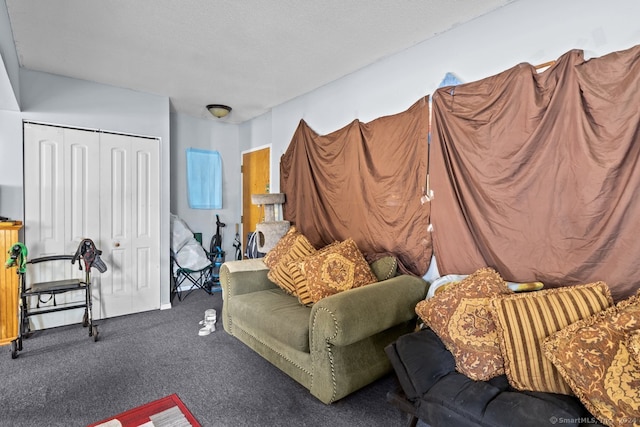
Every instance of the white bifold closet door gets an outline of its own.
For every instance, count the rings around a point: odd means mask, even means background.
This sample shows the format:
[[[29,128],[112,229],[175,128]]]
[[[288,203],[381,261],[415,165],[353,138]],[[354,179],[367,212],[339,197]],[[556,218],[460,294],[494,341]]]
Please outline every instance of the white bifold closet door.
[[[97,270],[92,269],[92,283],[93,319],[99,319],[160,308],[159,148],[159,139],[29,123],[24,123],[25,221],[25,243],[29,251],[29,258],[58,254],[73,254],[82,239],[91,238],[103,253],[102,258],[109,269],[101,275]],[[82,309],[77,309],[30,317],[33,328],[38,329],[82,322]],[[77,265],[68,264],[59,269],[30,267],[28,280],[53,280],[81,275]],[[83,297],[67,292],[56,297],[57,304]],[[54,302],[40,301],[41,307]]]

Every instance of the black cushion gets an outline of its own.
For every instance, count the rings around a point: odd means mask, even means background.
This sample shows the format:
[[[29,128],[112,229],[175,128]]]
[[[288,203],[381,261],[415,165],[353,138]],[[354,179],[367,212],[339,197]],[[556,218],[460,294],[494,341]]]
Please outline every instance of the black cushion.
[[[485,426],[551,426],[558,425],[579,427],[590,426],[601,426],[576,397],[549,393],[525,392],[513,390],[504,374],[487,381],[474,381],[455,370],[455,361],[452,355],[433,331],[427,328],[417,332],[405,335],[385,349],[395,371],[400,384],[409,402],[413,404],[418,417],[431,426],[446,426],[453,425],[462,427]]]
[[[390,345],[385,349],[397,375],[399,381],[408,399],[412,400],[424,394],[443,377],[455,370],[455,361],[452,355],[433,331],[427,328],[420,331],[402,336],[394,343]]]

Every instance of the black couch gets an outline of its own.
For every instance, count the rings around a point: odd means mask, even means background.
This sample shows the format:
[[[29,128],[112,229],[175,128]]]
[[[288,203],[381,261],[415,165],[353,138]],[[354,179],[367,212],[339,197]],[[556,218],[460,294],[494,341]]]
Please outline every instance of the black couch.
[[[439,338],[431,329],[426,328],[403,336],[385,348],[398,379],[399,387],[387,395],[388,401],[409,414],[409,425],[415,425],[418,419],[433,427],[510,426],[524,427],[555,426],[593,427],[602,425],[586,409],[576,397],[550,393],[517,391],[510,386],[505,374],[486,381],[474,381],[455,370],[455,360]]]

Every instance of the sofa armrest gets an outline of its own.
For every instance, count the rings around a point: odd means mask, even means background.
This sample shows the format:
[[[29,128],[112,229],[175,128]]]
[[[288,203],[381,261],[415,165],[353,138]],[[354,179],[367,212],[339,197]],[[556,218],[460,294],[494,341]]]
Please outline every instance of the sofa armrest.
[[[374,335],[387,329],[416,318],[415,307],[417,303],[425,297],[428,284],[420,278],[407,275],[401,275],[382,281],[327,297],[314,304],[310,318],[310,336],[311,342],[319,340],[338,346],[345,346]]]
[[[260,257],[258,259],[252,259],[224,262],[220,268],[220,282],[223,293],[223,298],[227,298],[231,296],[239,295],[278,287],[268,279],[267,274],[269,270]]]

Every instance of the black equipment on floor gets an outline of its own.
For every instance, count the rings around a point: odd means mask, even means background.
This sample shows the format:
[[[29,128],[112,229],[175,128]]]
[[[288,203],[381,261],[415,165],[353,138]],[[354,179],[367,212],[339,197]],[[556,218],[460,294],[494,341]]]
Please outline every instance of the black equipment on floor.
[[[242,260],[243,255],[242,254],[242,244],[240,238],[239,229],[239,225],[240,224],[236,223],[236,232],[233,247],[234,245],[235,251],[235,260]]]
[[[216,232],[213,236],[210,245],[208,256],[213,265],[210,278],[210,286],[211,288],[220,286],[219,270],[221,266],[225,261],[225,251],[222,250],[222,236],[221,229],[227,226],[226,224],[221,222],[219,217],[216,213]]]

